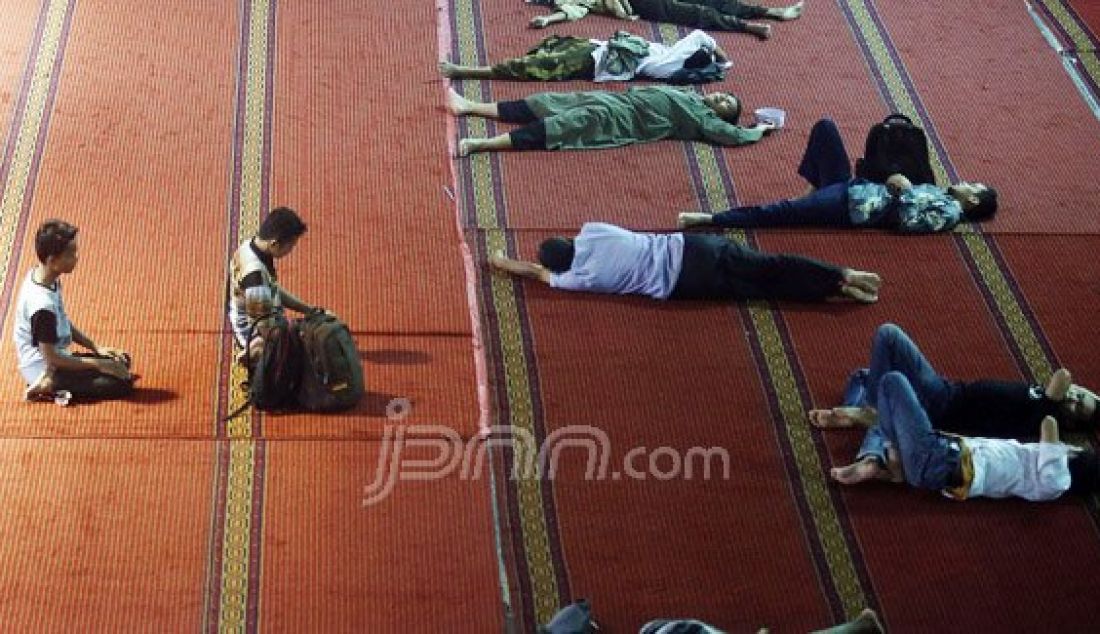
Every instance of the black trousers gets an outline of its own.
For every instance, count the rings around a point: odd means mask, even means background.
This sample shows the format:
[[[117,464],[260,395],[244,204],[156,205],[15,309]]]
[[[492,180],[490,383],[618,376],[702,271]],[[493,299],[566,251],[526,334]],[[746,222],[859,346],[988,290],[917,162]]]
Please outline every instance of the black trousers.
[[[732,0],[631,0],[631,5],[639,16],[647,20],[671,23],[703,29],[744,32],[745,28],[744,20],[762,18],[766,16],[767,8]]]
[[[535,114],[523,99],[497,103],[498,117],[501,121],[512,123],[527,124],[509,133],[512,148],[516,150],[546,150],[546,130],[545,125]]]
[[[761,300],[821,301],[839,294],[843,278],[842,269],[834,265],[797,255],[762,253],[715,235],[686,234],[681,272],[671,295],[672,299]]]
[[[84,400],[103,400],[124,398],[133,391],[133,385],[131,381],[125,380],[93,370],[72,371],[68,370],[56,370],[54,376],[54,391],[64,390],[69,391],[74,398]],[[89,358],[103,358],[93,354],[80,353],[73,356]]]

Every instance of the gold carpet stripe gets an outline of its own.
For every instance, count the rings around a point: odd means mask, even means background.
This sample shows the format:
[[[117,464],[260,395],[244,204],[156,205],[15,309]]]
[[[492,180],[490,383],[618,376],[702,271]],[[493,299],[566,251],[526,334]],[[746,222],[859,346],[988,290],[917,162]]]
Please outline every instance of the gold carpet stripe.
[[[46,117],[54,69],[62,42],[65,20],[73,0],[52,0],[46,8],[46,15],[37,56],[33,63],[27,97],[22,113],[14,113],[14,117],[23,116],[19,129],[10,131],[14,144],[9,170],[0,201],[0,253],[11,254],[16,231],[24,205],[30,193],[31,170],[35,157],[42,149],[37,145]],[[10,261],[18,258],[2,257],[0,261],[0,288],[7,283]]]
[[[509,425],[535,438],[534,398],[527,363],[532,351],[526,349],[523,337],[522,322],[515,289],[516,282],[507,276],[492,275],[489,300],[497,316],[497,332],[493,333],[500,346],[505,383],[505,395],[510,413]],[[534,616],[538,622],[548,622],[559,607],[559,593],[540,479],[524,473],[521,477],[509,478],[502,484],[515,487],[523,548],[534,605]],[[499,224],[492,177],[492,153],[481,153],[466,159],[472,177],[476,227],[485,231],[486,246],[489,253],[507,250],[506,235]],[[458,44],[459,63],[474,65],[478,61],[472,0],[456,0],[455,5],[456,22],[454,35]],[[466,117],[470,137],[485,137],[488,133],[486,121],[477,117]],[[536,464],[535,457],[523,454],[531,449],[524,443],[517,443],[513,450],[515,464]],[[463,84],[463,94],[468,98],[478,100],[482,98],[480,90],[481,82],[466,80]]]
[[[252,524],[254,500],[256,440],[252,438],[253,414],[250,407],[229,422],[226,430],[230,441],[222,551],[221,590],[221,603],[218,615],[218,632],[246,632],[247,620]],[[236,132],[241,135],[239,199],[233,202],[238,208],[238,238],[253,235],[258,231],[265,183],[265,127],[268,89],[267,82],[270,60],[268,24],[274,7],[272,0],[251,0],[249,13],[243,16],[248,22],[246,46],[247,56],[243,92],[243,129]],[[235,411],[248,396],[242,388],[247,373],[237,364],[233,362],[228,387],[229,411]]]
[[[866,594],[861,584],[854,559],[849,549],[839,515],[830,495],[824,467],[820,462],[807,420],[807,405],[803,400],[771,304],[754,300],[746,304],[766,366],[767,378],[777,397],[784,428],[792,451],[813,525],[820,540],[832,582],[848,618],[858,614],[867,604]],[[693,149],[712,209],[720,210],[728,206],[729,196],[722,181],[716,154],[722,150],[694,142]],[[745,233],[739,230],[727,232],[729,239],[748,245]]]
[[[1052,362],[1047,356],[1033,327],[1016,298],[1007,274],[998,264],[988,239],[973,228],[970,223],[961,223],[957,231],[979,272],[979,280],[987,290],[1016,344],[1032,376],[1039,381],[1045,381],[1053,372]],[[889,95],[904,113],[918,122],[917,109],[902,79],[902,73],[888,53],[883,35],[872,20],[866,4],[863,0],[846,0],[857,22],[858,31],[872,52],[873,62],[884,78]],[[930,154],[937,181],[947,182],[944,160],[935,146],[930,144]]]
[[[1042,4],[1046,7],[1068,36],[1080,62],[1080,66],[1095,84],[1100,85],[1100,63],[1093,43],[1088,34],[1066,5],[1065,0],[1041,0]]]

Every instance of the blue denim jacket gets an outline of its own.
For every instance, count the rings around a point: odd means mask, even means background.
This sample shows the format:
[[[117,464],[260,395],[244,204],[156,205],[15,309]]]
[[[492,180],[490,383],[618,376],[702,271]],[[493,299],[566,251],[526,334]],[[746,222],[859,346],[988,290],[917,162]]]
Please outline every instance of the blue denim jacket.
[[[856,178],[848,187],[849,215],[854,225],[876,225],[885,224],[903,233],[930,233],[950,230],[960,222],[962,215],[961,207],[955,199],[943,189],[931,184],[916,185],[894,197],[885,185]]]

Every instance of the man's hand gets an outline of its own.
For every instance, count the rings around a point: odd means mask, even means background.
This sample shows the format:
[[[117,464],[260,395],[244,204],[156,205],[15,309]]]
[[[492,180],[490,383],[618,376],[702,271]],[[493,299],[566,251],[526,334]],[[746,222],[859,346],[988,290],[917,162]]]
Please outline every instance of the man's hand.
[[[907,177],[901,174],[893,174],[887,178],[885,184],[890,192],[892,194],[896,195],[912,187],[912,184]]]
[[[753,127],[756,129],[761,131],[763,135],[768,135],[778,128],[777,127],[774,122],[759,122]]]
[[[131,379],[130,373],[127,367],[120,361],[110,358],[96,359],[96,367],[99,372],[125,381]]]
[[[529,27],[539,29],[547,27],[550,23],[549,16],[538,16],[529,21]]]
[[[1059,443],[1059,431],[1056,419],[1048,415],[1041,421],[1040,437],[1040,441],[1046,443]]]
[[[1045,390],[1045,395],[1052,401],[1059,402],[1064,401],[1072,384],[1072,377],[1070,372],[1064,368],[1060,368],[1056,370],[1048,381]]]

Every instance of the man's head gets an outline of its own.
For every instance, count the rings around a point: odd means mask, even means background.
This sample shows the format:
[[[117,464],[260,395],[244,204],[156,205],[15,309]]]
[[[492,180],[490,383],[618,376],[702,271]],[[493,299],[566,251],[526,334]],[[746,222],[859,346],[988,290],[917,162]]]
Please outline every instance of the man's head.
[[[947,188],[948,193],[958,201],[962,209],[964,217],[970,222],[979,222],[992,218],[997,210],[997,194],[996,190],[981,183],[961,182]]]
[[[1071,478],[1069,492],[1080,495],[1088,495],[1100,490],[1100,460],[1092,449],[1078,451],[1069,455],[1068,466]]]
[[[574,255],[574,243],[572,239],[561,237],[554,237],[544,241],[539,245],[538,258],[540,264],[554,273],[564,273],[571,268]]]
[[[1065,397],[1059,405],[1060,414],[1073,423],[1075,428],[1079,428],[1083,426],[1095,428],[1100,412],[1098,408],[1098,396],[1090,390],[1077,384],[1072,384],[1067,391]]]
[[[78,260],[77,227],[59,219],[49,219],[42,223],[36,232],[35,243],[36,254],[40,262],[47,267],[61,274],[71,273],[76,267]]]
[[[293,209],[285,207],[278,207],[270,212],[261,225],[257,236],[268,243],[268,251],[274,258],[280,258],[289,254],[296,245],[299,237],[306,232],[307,228],[305,224]]]
[[[704,103],[717,113],[722,119],[731,124],[737,125],[742,109],[742,105],[739,99],[730,93],[724,92],[714,92],[706,95],[703,99]]]

